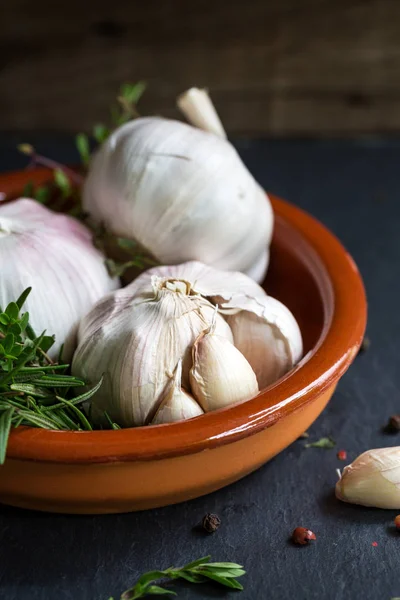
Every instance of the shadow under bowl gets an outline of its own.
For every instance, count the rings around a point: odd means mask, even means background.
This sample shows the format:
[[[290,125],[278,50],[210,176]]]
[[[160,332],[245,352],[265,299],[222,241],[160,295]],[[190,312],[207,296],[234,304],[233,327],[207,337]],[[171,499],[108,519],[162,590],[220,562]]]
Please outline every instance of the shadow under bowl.
[[[0,501],[14,506],[64,513],[101,513],[124,512],[158,507],[194,498],[226,486],[258,468],[298,438],[314,421],[329,401],[339,380],[356,356],[365,331],[367,310],[363,284],[355,263],[334,235],[310,215],[282,200],[271,196],[276,221],[271,250],[271,263],[264,286],[268,293],[285,303],[297,317],[304,339],[304,358],[290,373],[249,401],[210,413],[185,422],[115,431],[65,432],[20,427],[11,433],[6,463],[0,470]],[[39,170],[0,176],[0,190],[16,196],[29,179],[38,184],[49,179],[49,171]]]

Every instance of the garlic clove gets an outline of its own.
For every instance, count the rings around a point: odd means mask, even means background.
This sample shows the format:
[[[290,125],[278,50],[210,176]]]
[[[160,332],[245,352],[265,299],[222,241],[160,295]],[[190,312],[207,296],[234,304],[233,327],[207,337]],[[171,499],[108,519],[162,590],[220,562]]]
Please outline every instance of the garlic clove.
[[[191,395],[182,390],[173,392],[167,401],[163,402],[156,414],[151,422],[152,425],[177,422],[193,418],[204,414],[204,412],[199,405]]]
[[[193,395],[206,412],[241,402],[257,395],[259,391],[256,377],[250,365],[242,354],[235,347],[231,342],[209,331],[201,334],[194,343],[192,353],[193,365],[190,371],[190,382]]]
[[[178,364],[173,377],[167,386],[167,390],[165,395],[150,424],[159,424],[176,422],[196,417],[205,413],[192,396],[183,390],[181,386],[182,362],[181,359]]]
[[[362,454],[350,465],[345,467],[339,480],[336,485],[336,497],[345,502],[357,504],[365,506],[390,509],[400,509],[400,447],[390,447],[370,450]]]
[[[300,330],[292,313],[279,301],[269,296],[251,302],[247,299],[239,304],[247,306],[247,310],[242,310],[231,315],[227,314],[226,319],[232,331],[235,345],[246,358],[255,372],[260,389],[269,386],[290,370],[300,359],[302,354],[302,339]]]
[[[227,137],[224,129],[214,106],[206,90],[193,87],[182,94],[177,98],[177,103],[178,107],[192,125],[201,129],[215,134],[224,139]]]

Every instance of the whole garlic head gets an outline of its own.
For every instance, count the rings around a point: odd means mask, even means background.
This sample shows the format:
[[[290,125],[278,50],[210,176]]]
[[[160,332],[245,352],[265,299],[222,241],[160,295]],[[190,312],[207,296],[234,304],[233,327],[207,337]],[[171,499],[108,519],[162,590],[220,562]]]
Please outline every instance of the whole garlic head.
[[[191,349],[197,337],[209,324],[213,318],[214,308],[210,302],[193,291],[188,280],[158,277],[154,272],[147,286],[135,292],[136,281],[104,299],[81,321],[78,334],[79,344],[72,363],[72,372],[85,378],[89,382],[98,380],[104,372],[103,384],[92,400],[92,416],[100,421],[106,410],[114,421],[125,426],[148,424],[161,403],[170,384],[171,374],[182,359],[182,384],[184,389],[190,390],[189,373],[191,365]],[[216,330],[223,337],[232,340],[232,332],[222,316],[217,315]]]
[[[49,352],[52,357],[57,357],[61,345],[67,341],[63,358],[67,359],[72,354],[76,329],[79,321],[92,307],[101,298],[118,287],[118,280],[110,278],[104,264],[104,256],[94,248],[89,230],[73,218],[55,213],[33,200],[21,198],[12,202],[0,205],[0,250],[1,264],[0,287],[0,306],[4,307],[22,293],[28,287],[32,286],[32,291],[28,298],[24,307],[29,312],[32,325],[38,335],[47,329],[47,335],[54,334],[56,342]]]
[[[212,410],[247,399],[257,394],[261,383],[265,384],[261,369],[262,357],[271,364],[266,366],[270,377],[279,376],[291,368],[300,357],[302,350],[301,337],[296,321],[286,307],[268,297],[262,288],[244,274],[217,270],[198,262],[189,262],[181,265],[156,267],[145,272],[129,285],[100,301],[81,322],[78,334],[78,347],[73,359],[72,372],[90,382],[97,382],[104,373],[103,385],[92,399],[92,415],[101,421],[105,411],[115,421],[125,426],[150,424],[170,391],[171,375],[182,360],[182,390],[193,396],[205,411]],[[272,329],[274,333],[264,333],[253,346],[250,339],[246,343],[246,357],[238,349],[227,320],[237,315],[248,318],[250,326],[255,316],[261,319],[261,326]],[[256,369],[260,370],[260,380],[257,384]],[[174,405],[182,405],[183,397],[179,396],[179,403]],[[169,404],[169,415],[175,414]],[[239,338],[242,342],[246,326]],[[187,410],[194,409],[185,402]],[[167,411],[158,417],[166,418]]]
[[[264,191],[246,168],[233,146],[224,138],[178,121],[154,117],[136,119],[115,130],[98,151],[91,164],[83,195],[83,207],[94,219],[101,222],[114,233],[137,241],[163,264],[176,264],[190,260],[198,260],[217,268],[247,272],[260,281],[264,278],[269,259],[268,249],[273,229],[273,215],[270,203]],[[214,120],[210,129],[216,129]]]

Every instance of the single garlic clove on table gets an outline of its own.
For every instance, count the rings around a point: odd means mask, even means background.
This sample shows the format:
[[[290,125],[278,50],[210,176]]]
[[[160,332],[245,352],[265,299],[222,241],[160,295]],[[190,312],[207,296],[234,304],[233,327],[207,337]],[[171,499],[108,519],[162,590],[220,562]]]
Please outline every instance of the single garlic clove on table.
[[[178,364],[173,377],[168,385],[166,393],[150,424],[156,424],[171,423],[196,417],[204,413],[204,412],[194,398],[182,389],[181,385],[182,365],[181,359]]]
[[[363,453],[350,465],[345,467],[340,479],[336,485],[336,497],[345,502],[366,506],[389,509],[400,509],[400,447],[392,447],[370,450]]]
[[[192,353],[193,359],[193,365],[190,371],[190,382],[193,395],[206,412],[234,404],[249,399],[258,394],[259,390],[255,374],[247,361],[237,348],[228,340],[213,333],[211,327],[211,331],[201,334],[194,344]]]

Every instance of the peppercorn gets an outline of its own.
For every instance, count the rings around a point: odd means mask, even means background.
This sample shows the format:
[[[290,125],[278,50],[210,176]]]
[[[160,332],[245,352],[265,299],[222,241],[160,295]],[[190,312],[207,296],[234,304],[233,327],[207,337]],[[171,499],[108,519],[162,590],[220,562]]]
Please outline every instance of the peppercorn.
[[[347,459],[347,452],[345,450],[341,450],[337,452],[337,457],[339,460],[343,460],[343,461]]]
[[[399,414],[397,415],[392,415],[389,420],[388,425],[388,429],[393,432],[395,432],[400,431],[400,416]]]
[[[292,534],[292,538],[293,543],[300,545],[304,545],[308,544],[311,540],[316,540],[316,535],[310,530],[303,527],[298,527],[296,528],[295,528]]]
[[[400,531],[400,515],[397,515],[394,520],[394,523],[397,529]]]
[[[207,513],[204,517],[202,523],[203,528],[209,533],[213,533],[218,529],[221,524],[221,520],[218,515],[211,513]]]

